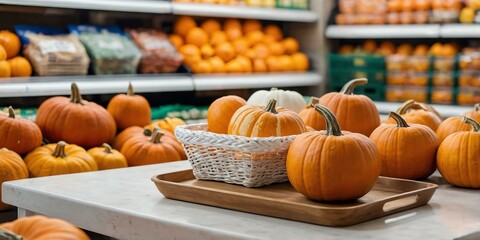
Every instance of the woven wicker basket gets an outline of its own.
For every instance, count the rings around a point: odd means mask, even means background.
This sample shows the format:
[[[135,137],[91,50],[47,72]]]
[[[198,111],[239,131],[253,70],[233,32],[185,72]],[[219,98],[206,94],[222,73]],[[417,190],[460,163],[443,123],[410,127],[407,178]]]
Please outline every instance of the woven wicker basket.
[[[207,132],[207,124],[193,124],[176,127],[175,134],[179,141],[183,143],[188,159],[192,166],[194,175],[198,179],[221,181],[241,185],[248,187],[257,187],[279,182],[283,182],[288,181],[286,170],[286,157],[289,146],[296,136],[257,138],[252,138]]]

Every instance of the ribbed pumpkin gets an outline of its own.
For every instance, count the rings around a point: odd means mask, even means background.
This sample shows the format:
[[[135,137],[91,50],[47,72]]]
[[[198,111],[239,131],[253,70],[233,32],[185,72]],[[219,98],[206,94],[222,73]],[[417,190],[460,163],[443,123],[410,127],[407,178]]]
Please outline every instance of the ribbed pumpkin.
[[[371,99],[363,95],[355,95],[353,94],[355,87],[368,84],[368,80],[364,78],[360,78],[352,80],[345,84],[339,93],[334,92],[323,95],[319,100],[319,104],[323,105],[328,108],[334,113],[341,128],[346,131],[361,133],[368,137],[380,124],[380,115],[375,105]],[[326,129],[323,127],[318,127],[321,129]]]
[[[449,135],[456,132],[463,131],[467,131],[471,130],[471,126],[468,124],[463,122],[463,117],[459,116],[454,116],[446,119],[441,122],[436,131],[436,133],[441,142]]]
[[[33,122],[29,120],[21,118],[16,118],[14,110],[12,107],[9,107],[9,116],[0,115],[0,148],[5,147],[21,155],[23,155],[29,152],[35,148],[41,145],[42,141],[42,134],[40,128]]]
[[[473,110],[465,112],[463,115],[473,119],[477,121],[478,122],[480,122],[480,103],[476,103],[473,109]]]
[[[21,157],[16,153],[6,148],[0,148],[0,186],[3,182],[13,180],[23,179],[28,178],[28,171],[26,166],[24,162]],[[0,201],[0,210],[5,210],[10,208],[10,206]],[[0,188],[0,197],[2,193],[1,187]]]
[[[151,137],[147,139],[143,138],[133,138],[126,141],[121,150],[121,152],[126,158],[129,166],[136,166],[160,163],[182,160],[187,159],[182,146],[178,141],[169,137],[165,136],[163,132],[156,128],[153,132]]]
[[[181,125],[185,125],[187,123],[186,122],[179,118],[174,118],[166,117],[166,118],[156,121],[146,126],[146,128],[151,129],[149,130],[153,131],[155,127],[159,127],[160,129],[165,130],[173,134],[176,127]]]
[[[20,218],[14,221],[0,224],[0,239],[6,239],[15,240],[19,239],[32,240],[56,239],[60,240],[89,240],[90,238],[79,228],[61,219],[50,218],[39,215],[34,216],[29,216]]]
[[[306,102],[302,95],[295,91],[277,89],[272,87],[270,91],[264,90],[259,90],[255,92],[251,95],[247,101],[248,105],[267,105],[271,99],[275,99],[277,102],[277,106],[284,108],[289,109],[298,113],[306,106]]]
[[[129,83],[127,94],[119,94],[113,97],[110,101],[107,107],[107,111],[112,115],[115,120],[118,129],[122,130],[127,128],[131,126],[138,126],[142,127],[149,124],[151,121],[151,108],[148,101],[143,96],[135,94],[131,83]]]
[[[381,157],[382,163],[382,168],[381,175],[389,177],[402,178],[414,180],[428,178],[436,169],[436,154],[440,142],[435,133],[431,129],[424,125],[418,124],[414,124],[408,125],[406,121],[397,113],[391,111],[390,116],[397,124],[383,124],[373,131],[370,138],[376,145]]]
[[[120,151],[125,142],[131,138],[136,137],[142,137],[142,136],[146,137],[150,137],[152,133],[153,132],[149,129],[136,126],[132,126],[124,130],[117,135],[114,140],[113,143],[112,147]]]
[[[318,131],[305,133],[297,136],[290,146],[287,156],[286,163],[286,167],[288,178],[295,190],[304,195],[309,199],[321,201],[340,201],[357,199],[363,196],[371,190],[379,176],[381,169],[381,163],[380,156],[373,142],[367,137],[358,133],[353,133],[346,131],[342,132],[336,119],[332,112],[327,108],[317,104],[314,108],[321,113],[326,120],[326,131]]]
[[[473,130],[454,133],[445,138],[445,139],[440,145],[437,155],[437,163],[439,171],[445,180],[454,185],[462,187],[475,188],[480,188],[480,124],[476,121],[468,117],[464,117],[464,121],[473,127]]]
[[[262,106],[256,106],[246,105],[237,110],[233,116],[229,124],[228,134],[250,137],[265,137],[284,136],[300,134],[306,132],[306,127],[303,121],[297,113],[291,110],[282,108],[276,108],[276,100],[272,99],[265,108]]]
[[[228,134],[228,129],[229,123],[232,117],[237,110],[248,103],[242,98],[238,96],[232,95],[228,95],[230,96],[225,96],[217,99],[208,107],[207,115],[208,131],[221,134]]]
[[[438,127],[441,123],[442,119],[438,117],[438,115],[430,111],[418,103],[413,100],[407,100],[397,109],[396,113],[400,114],[404,118],[407,123],[412,123],[421,124],[425,125],[429,127],[434,131],[436,131]],[[385,123],[395,123],[394,119],[388,119]]]
[[[93,102],[82,100],[78,87],[74,82],[71,87],[72,94],[70,98],[57,96],[48,99],[41,104],[37,112],[36,121],[43,133],[45,138],[51,142],[66,141],[66,142],[88,148],[99,146],[103,143],[110,143],[116,135],[116,126],[115,121],[108,111],[101,106]]]
[[[93,157],[88,154],[85,149],[74,144],[68,144],[63,141],[61,141],[56,144],[49,144],[36,148],[26,156],[24,160],[29,171],[31,177],[38,177],[74,173],[94,171],[98,170],[98,167]]]
[[[113,169],[118,168],[123,168],[128,166],[126,159],[119,151],[115,150],[109,145],[105,143],[101,146],[103,147],[98,147],[90,149],[86,152],[89,154],[93,157],[97,164],[99,170]]]
[[[322,115],[318,113],[315,109],[314,104],[318,104],[319,98],[315,97],[311,97],[310,102],[299,114],[299,115],[302,119],[306,125],[316,130],[325,130],[325,120]]]

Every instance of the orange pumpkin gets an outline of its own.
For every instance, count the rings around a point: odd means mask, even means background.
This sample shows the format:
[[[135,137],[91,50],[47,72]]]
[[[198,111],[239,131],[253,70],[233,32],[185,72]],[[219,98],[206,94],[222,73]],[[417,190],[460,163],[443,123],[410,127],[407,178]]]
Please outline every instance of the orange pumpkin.
[[[75,226],[61,219],[50,218],[39,215],[34,216],[29,216],[20,218],[14,221],[0,224],[0,236],[4,239],[23,239],[30,240],[51,239],[74,240],[88,240],[90,239],[87,234]]]
[[[97,164],[99,170],[113,169],[118,168],[123,168],[128,166],[126,159],[119,151],[115,150],[109,145],[105,143],[101,146],[103,147],[98,147],[90,149],[86,152],[88,153],[93,157]]]
[[[9,59],[14,57],[19,53],[21,46],[20,40],[18,36],[15,34],[7,30],[4,30],[0,31],[0,44],[5,50],[7,54],[7,58]]]
[[[381,169],[381,163],[380,156],[373,142],[362,134],[343,131],[342,132],[334,115],[329,109],[324,106],[317,104],[314,108],[326,119],[326,131],[320,131],[308,132],[297,136],[290,146],[287,154],[286,163],[287,176],[294,189],[310,199],[320,201],[339,201],[356,199],[361,197],[371,190],[379,176]]]
[[[0,148],[0,186],[4,182],[8,181],[28,178],[28,171],[26,166],[24,162],[21,157],[16,153],[6,148]],[[0,210],[6,210],[12,207],[0,201]],[[0,197],[2,192],[0,187]]]
[[[141,137],[145,136],[146,137],[150,137],[152,133],[150,129],[136,126],[132,126],[132,127],[127,128],[118,134],[115,138],[113,142],[112,147],[120,151],[124,143],[131,138],[140,136]]]
[[[473,109],[474,110],[469,111],[464,113],[463,115],[473,119],[477,121],[478,122],[480,122],[480,103],[476,103]]]
[[[436,154],[440,142],[434,131],[426,126],[419,124],[411,124],[410,127],[403,118],[395,112],[391,112],[389,116],[395,120],[396,124],[383,124],[373,131],[370,138],[376,145],[381,157],[382,163],[382,168],[381,175],[389,177],[402,178],[414,180],[428,178],[436,169]]]
[[[300,111],[299,115],[305,123],[307,127],[308,126],[316,130],[324,130],[325,124],[325,120],[322,116],[322,115],[318,113],[314,106],[316,104],[318,104],[319,98],[315,97],[311,97],[310,102],[302,111]]]
[[[237,110],[243,106],[247,104],[246,100],[238,96],[230,95],[229,96],[225,96],[217,99],[210,105],[207,111],[207,115],[208,131],[221,134],[228,134],[228,129],[229,123],[232,117]]]
[[[73,82],[71,86],[72,94],[70,98],[64,97],[53,97],[48,99],[41,104],[37,112],[36,122],[42,131],[45,138],[52,142],[63,141],[89,148],[99,146],[103,143],[108,143],[112,141],[116,133],[116,126],[115,121],[108,111],[101,106],[93,102],[86,101],[82,99],[77,85]]]
[[[375,105],[371,99],[363,95],[355,95],[353,94],[355,87],[368,84],[368,80],[364,78],[360,78],[352,80],[345,84],[339,93],[334,92],[323,95],[319,100],[319,104],[323,105],[328,108],[334,113],[341,128],[347,131],[361,133],[368,136],[380,125],[380,115]],[[325,125],[321,127],[319,122],[318,129],[325,129]]]
[[[155,127],[158,127],[163,130],[169,131],[170,133],[174,133],[176,127],[181,125],[185,125],[187,123],[186,122],[179,118],[174,118],[166,117],[166,118],[156,121],[146,127],[153,131]]]
[[[425,125],[429,127],[435,132],[442,121],[436,113],[430,111],[426,108],[419,104],[413,100],[407,100],[397,109],[396,113],[400,114],[404,118],[407,123],[412,123],[421,124]],[[393,119],[388,119],[385,123],[395,123]]]
[[[263,137],[284,136],[300,134],[306,132],[306,127],[303,121],[297,113],[291,110],[282,108],[276,108],[276,100],[271,99],[266,107],[246,105],[238,109],[233,115],[229,124],[228,134],[250,137]]]
[[[451,134],[440,144],[437,155],[437,160],[438,170],[446,181],[456,186],[472,188],[480,188],[480,124],[476,121],[468,117],[464,117],[464,121],[473,127],[473,131],[464,131]]]
[[[42,133],[40,129],[34,122],[21,118],[16,118],[14,110],[12,107],[9,107],[9,116],[0,115],[0,148],[5,147],[21,155],[23,155],[29,152],[35,148],[41,145],[42,141]]]
[[[438,127],[436,131],[436,133],[441,142],[449,135],[456,132],[463,131],[469,131],[472,127],[468,124],[463,122],[463,117],[457,116],[453,116],[442,121],[440,125]]]
[[[165,134],[156,128],[149,139],[141,138],[132,138],[126,141],[121,150],[121,152],[126,158],[129,166],[136,166],[160,163],[175,161],[186,159],[186,156],[181,143],[171,138],[163,136]]]
[[[143,96],[134,94],[133,87],[131,83],[129,83],[127,94],[119,94],[113,97],[110,101],[107,107],[107,111],[112,115],[116,123],[117,127],[121,130],[125,129],[131,126],[138,126],[142,127],[150,123],[151,119],[151,108],[148,101]]]
[[[39,177],[83,172],[95,171],[99,169],[93,157],[88,154],[85,149],[74,144],[68,144],[62,141],[61,141],[56,144],[48,144],[37,148],[30,152],[24,159],[31,177]]]
[[[9,66],[10,64],[11,73],[11,77],[28,77],[32,75],[32,67],[29,61],[23,57],[19,56],[13,58],[8,60]]]

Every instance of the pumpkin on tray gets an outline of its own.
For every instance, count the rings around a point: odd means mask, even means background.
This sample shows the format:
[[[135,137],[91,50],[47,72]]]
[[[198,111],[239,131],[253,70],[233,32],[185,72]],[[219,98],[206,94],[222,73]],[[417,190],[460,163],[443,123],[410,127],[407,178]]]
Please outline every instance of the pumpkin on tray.
[[[8,108],[9,113],[8,116],[0,115],[0,148],[5,147],[10,150],[14,151],[20,155],[23,155],[29,152],[35,148],[41,145],[42,141],[42,133],[39,127],[33,122],[29,120],[21,118],[16,118],[14,109],[11,107]]]
[[[6,148],[0,148],[0,185],[6,181],[22,179],[28,178],[28,171],[26,166],[20,155],[15,152],[10,150]],[[0,201],[0,210],[5,210],[10,208],[10,206]],[[0,187],[0,197],[2,192]]]
[[[149,124],[151,121],[151,108],[148,101],[143,96],[135,94],[131,83],[129,83],[128,88],[126,94],[119,94],[113,97],[109,102],[107,107],[107,111],[112,115],[115,120],[118,129],[122,130],[127,128],[131,126],[138,126],[142,127]]]

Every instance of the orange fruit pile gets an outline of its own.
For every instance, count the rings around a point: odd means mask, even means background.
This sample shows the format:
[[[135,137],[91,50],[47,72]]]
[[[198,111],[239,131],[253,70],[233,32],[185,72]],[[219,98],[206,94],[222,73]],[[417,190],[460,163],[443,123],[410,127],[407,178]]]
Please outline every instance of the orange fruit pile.
[[[21,45],[20,40],[17,35],[9,31],[5,30],[0,30],[0,78],[19,77],[26,77],[31,76],[32,72],[32,67],[28,60],[20,56],[17,56],[20,51]]]

